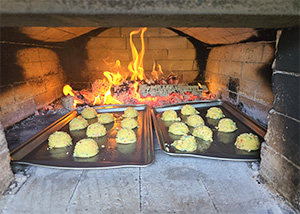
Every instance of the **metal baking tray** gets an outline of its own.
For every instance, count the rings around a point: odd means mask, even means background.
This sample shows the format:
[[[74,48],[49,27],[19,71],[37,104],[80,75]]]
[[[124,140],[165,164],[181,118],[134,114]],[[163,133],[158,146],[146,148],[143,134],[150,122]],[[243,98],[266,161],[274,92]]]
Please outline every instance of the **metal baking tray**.
[[[239,161],[254,161],[260,159],[260,150],[249,152],[237,149],[234,144],[237,136],[243,133],[250,133],[257,134],[261,143],[265,140],[263,138],[266,132],[265,128],[227,102],[224,102],[220,100],[215,100],[213,101],[194,101],[153,108],[152,113],[153,120],[160,147],[163,151],[170,155],[179,156],[190,156],[194,157],[215,159]],[[172,134],[168,132],[168,128],[172,123],[161,120],[162,113],[167,110],[171,109],[176,111],[182,122],[186,121],[187,116],[181,115],[180,111],[183,105],[189,104],[195,107],[199,111],[201,116],[205,122],[205,125],[212,129],[213,133],[213,142],[207,142],[196,137],[197,143],[197,150],[193,152],[178,151],[171,145],[174,141],[180,138],[181,136]],[[205,116],[208,109],[213,106],[221,108],[226,118],[229,118],[236,122],[238,130],[232,133],[228,133],[218,132],[216,128],[218,124],[219,120],[215,120],[207,118]],[[189,126],[189,134],[192,133],[193,128]]]
[[[140,167],[150,165],[154,160],[153,132],[150,108],[146,105],[106,105],[108,106],[94,107],[97,113],[112,113],[115,118],[115,122],[105,125],[108,133],[104,136],[99,138],[94,138],[99,146],[99,152],[96,156],[88,158],[73,158],[73,152],[75,143],[81,139],[86,137],[85,133],[86,129],[77,131],[69,131],[69,122],[81,113],[74,110],[69,113],[46,128],[17,148],[11,152],[12,164],[25,164],[56,168],[87,169],[117,168],[122,167]],[[139,127],[134,129],[137,136],[137,142],[132,144],[118,144],[115,139],[117,132],[121,127],[121,119],[125,109],[130,106],[134,107],[139,113],[136,119]],[[54,132],[60,130],[65,131],[72,136],[73,145],[65,148],[53,149],[48,149],[48,137]],[[97,118],[88,120],[89,124],[96,122]]]

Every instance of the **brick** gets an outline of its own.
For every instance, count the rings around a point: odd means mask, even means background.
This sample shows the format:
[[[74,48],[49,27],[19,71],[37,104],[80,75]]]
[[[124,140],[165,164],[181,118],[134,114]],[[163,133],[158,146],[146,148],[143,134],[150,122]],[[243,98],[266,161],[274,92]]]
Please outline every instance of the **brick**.
[[[91,60],[86,62],[87,64],[87,68],[89,72],[98,72],[109,71],[113,71],[114,69],[115,62],[112,62],[106,63],[102,60]],[[128,65],[130,61],[121,61],[121,67],[126,70],[127,70]]]
[[[0,86],[0,98],[1,102],[0,103],[0,109],[7,106],[12,105],[15,101],[15,94],[14,89],[12,85],[8,85],[4,86]]]
[[[9,186],[12,181],[13,181],[14,177],[14,176],[11,169],[10,164],[10,159],[9,150],[8,149],[0,151],[0,161],[1,159],[0,166],[1,170],[0,183],[0,194],[2,194]],[[1,132],[3,132],[2,129]]]
[[[263,55],[262,62],[272,64],[273,60],[274,62],[275,52],[275,44],[273,43],[271,44],[265,44],[263,50]]]
[[[97,27],[59,27],[56,29],[59,29],[74,35],[79,36],[83,34],[85,34],[93,30],[99,28]]]
[[[138,52],[142,51],[141,50],[141,45],[142,47],[141,40],[140,38],[133,37],[132,42],[133,40],[134,45]],[[126,47],[130,52],[130,56],[132,55],[131,53],[130,38],[126,38]],[[144,38],[144,42],[146,53],[148,50],[148,46],[149,48],[148,42],[148,38]]]
[[[50,62],[43,62],[41,63],[42,67],[42,76],[53,74],[58,74],[61,70],[62,72],[61,64],[60,66],[59,61],[50,61],[52,62],[48,61]]]
[[[45,48],[38,48],[39,56],[40,61],[43,62],[59,62],[58,56],[53,50]]]
[[[273,81],[273,85],[274,101],[273,106],[276,111],[283,113],[289,116],[297,119],[300,120],[299,111],[300,108],[299,103],[300,91],[299,93],[300,83],[300,78],[299,76],[295,76],[278,73],[276,73],[272,75]]]
[[[97,50],[106,49],[126,49],[126,39],[124,38],[104,38],[94,37],[90,39],[90,40],[87,44],[86,49],[99,49]]]
[[[174,60],[170,61],[166,60],[158,60],[158,62],[162,67],[163,70],[175,71],[179,71],[183,70],[188,71],[192,70],[193,64],[193,60]]]
[[[274,95],[273,97],[272,87],[271,85],[264,82],[259,82],[257,86],[257,90],[256,92],[255,99],[263,103],[265,103],[272,106],[273,100]]]
[[[232,60],[236,61],[253,62],[260,62],[262,61],[263,49],[263,44],[261,43],[244,43],[246,44],[232,45],[232,57],[231,55]]]
[[[206,70],[209,71],[213,72],[214,73],[219,73],[220,62],[216,60],[208,60],[206,66]]]
[[[241,77],[241,63],[239,62],[222,61],[220,61],[220,62],[220,68],[219,72],[223,74],[225,74],[231,77],[235,77],[236,78]]]
[[[144,34],[144,38],[147,37],[154,37],[152,36],[156,37],[160,35],[160,29],[158,28],[147,28],[147,29]],[[121,28],[121,36],[124,37],[130,37],[130,33],[133,31],[139,30],[139,28]],[[138,34],[133,35],[133,37],[140,37],[140,33]]]
[[[28,99],[30,100],[25,100],[27,101],[17,103],[6,108],[1,109],[0,114],[0,120],[2,124],[3,128],[5,128],[14,124],[22,120],[31,115],[35,112],[35,104],[33,99]]]
[[[218,86],[223,88],[227,88],[228,78],[226,75],[218,73],[206,72],[205,75],[208,82],[213,83]]]
[[[222,52],[220,47],[215,47],[217,48],[212,48],[209,53],[208,58],[208,60],[221,60],[221,58]]]
[[[194,81],[197,76],[199,72],[197,71],[186,71],[182,72],[183,75],[182,82],[186,83],[190,83]]]
[[[19,62],[24,63],[35,62],[39,62],[40,60],[39,55],[38,48],[24,48],[26,49],[22,49],[17,52],[18,63]]]
[[[283,196],[289,201],[298,209],[300,209],[299,198],[299,178],[300,170],[299,166],[293,164],[287,160],[279,153],[270,146],[263,142],[261,149],[261,160],[259,172],[267,183],[274,189]]]
[[[39,94],[34,97],[35,107],[36,105],[36,110],[40,109],[47,105],[51,103],[55,100],[57,99],[56,90],[56,88],[49,90],[46,92]],[[62,91],[62,87],[60,87],[61,92]]]
[[[261,103],[255,100],[254,100],[242,95],[239,95],[239,102],[237,106],[241,111],[245,113],[253,119],[255,120],[261,124],[266,127],[267,123],[267,117],[268,113],[272,106]]]
[[[190,60],[194,60],[196,57],[196,53],[195,49],[172,49],[168,51],[168,59],[181,59],[186,60],[186,59]]]
[[[120,28],[112,28],[108,29],[97,35],[97,37],[106,37],[110,38],[115,37],[120,37],[121,35]]]
[[[46,89],[47,91],[52,89],[58,86],[62,86],[61,87],[65,84],[65,78],[63,74],[62,73],[58,73],[60,74],[50,75],[45,77],[45,81]]]
[[[193,66],[192,70],[199,70],[198,61],[197,60],[193,60]]]
[[[300,159],[299,154],[295,151],[300,151],[299,134],[300,122],[289,118],[273,110],[270,110],[268,118],[268,129],[267,133],[265,137],[266,143],[277,151],[295,164],[300,165]]]
[[[240,79],[240,85],[238,93],[239,91],[239,93],[244,95],[248,97],[253,99],[254,97],[255,99],[255,94],[257,89],[257,85],[258,83],[254,81],[242,79]]]
[[[28,82],[17,83],[14,85],[15,93],[15,99],[17,103],[32,98],[37,94],[42,93],[46,91],[44,79],[36,79],[38,80],[26,81]]]
[[[240,42],[244,40],[246,40],[252,37],[257,35],[257,33],[255,32],[245,32],[245,33],[233,35],[224,37],[225,40],[229,43],[236,43]]]
[[[173,31],[166,28],[160,28],[160,36],[178,36],[178,34],[174,32]]]
[[[257,81],[261,81],[261,77],[258,74],[259,69],[265,64],[260,63],[256,63],[246,62],[242,64],[242,78],[249,80]]]
[[[144,57],[144,60],[153,60],[151,61],[156,60],[167,59],[168,57],[168,51],[166,50],[161,49],[159,50],[146,50]]]
[[[187,47],[188,49],[197,48],[196,46],[195,48],[195,46],[191,41],[187,40]]]
[[[299,45],[300,47],[299,40],[300,37],[299,32],[299,27],[293,27],[295,28],[287,29],[283,30],[282,34],[281,34],[277,48],[275,65],[274,69],[281,71],[300,73],[300,71],[299,66],[300,68],[299,60],[300,56],[299,55]]]
[[[187,39],[183,37],[174,37],[158,38],[150,37],[149,40],[149,49],[169,49],[167,50],[176,49],[183,49],[187,48]]]
[[[130,59],[131,52],[128,50],[105,50],[101,51],[94,49],[90,49],[86,52],[88,52],[88,56],[89,60],[104,60],[114,62],[117,60],[124,61],[129,61]]]
[[[43,74],[41,62],[32,62],[28,63],[19,63],[19,67],[20,65],[23,69],[23,73],[25,81],[26,80],[35,79],[43,76]]]

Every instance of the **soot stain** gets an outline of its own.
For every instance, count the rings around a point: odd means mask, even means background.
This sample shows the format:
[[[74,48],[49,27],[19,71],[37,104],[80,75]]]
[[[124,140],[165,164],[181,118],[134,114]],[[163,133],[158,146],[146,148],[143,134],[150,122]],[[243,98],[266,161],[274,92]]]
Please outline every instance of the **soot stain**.
[[[238,92],[240,86],[239,81],[239,79],[238,78],[234,78],[230,77],[227,85],[228,90],[235,92]]]
[[[195,38],[180,31],[172,28],[167,28],[169,29],[176,33],[180,36],[187,38],[193,45],[196,51],[196,60],[199,71],[197,77],[192,81],[197,82],[205,83],[205,77],[206,63],[208,56],[210,50],[208,49],[209,45],[196,39]]]

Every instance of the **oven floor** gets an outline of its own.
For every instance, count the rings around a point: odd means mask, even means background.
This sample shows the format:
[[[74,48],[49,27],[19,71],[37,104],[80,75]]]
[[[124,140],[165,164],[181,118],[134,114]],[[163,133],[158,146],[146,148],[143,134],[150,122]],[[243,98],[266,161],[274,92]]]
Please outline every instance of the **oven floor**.
[[[29,177],[25,179],[26,176],[18,174],[23,171],[16,172],[16,178],[26,182],[17,182],[21,187],[14,187],[0,198],[1,214],[30,213],[46,214],[51,213],[127,213],[131,214],[140,213],[150,214],[155,213],[238,213],[295,213],[295,211],[280,199],[269,191],[264,184],[260,184],[256,181],[257,163],[236,162],[183,157],[171,157],[162,152],[158,147],[157,139],[155,139],[155,162],[150,166],[143,168],[128,168],[97,170],[63,170],[38,167],[26,167]]]

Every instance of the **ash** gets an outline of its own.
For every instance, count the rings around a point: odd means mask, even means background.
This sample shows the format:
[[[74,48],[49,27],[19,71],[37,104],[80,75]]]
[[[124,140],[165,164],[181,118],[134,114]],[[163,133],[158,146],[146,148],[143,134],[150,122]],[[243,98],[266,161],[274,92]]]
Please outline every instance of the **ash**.
[[[51,124],[69,112],[69,111],[63,108],[62,107],[59,103],[59,101],[57,101],[57,102],[45,107],[44,108],[40,110],[35,112],[35,114],[14,125],[10,127],[5,130],[5,134],[8,145],[8,147],[10,151],[14,149],[29,139],[33,136],[38,133]]]

